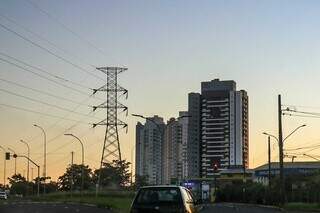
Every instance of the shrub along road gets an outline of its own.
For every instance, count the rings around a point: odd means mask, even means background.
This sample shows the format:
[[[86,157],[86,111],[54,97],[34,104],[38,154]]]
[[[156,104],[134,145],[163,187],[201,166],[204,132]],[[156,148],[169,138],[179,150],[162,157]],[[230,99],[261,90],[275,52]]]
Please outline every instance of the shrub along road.
[[[202,213],[278,213],[282,212],[297,213],[313,213],[310,211],[304,211],[298,210],[294,211],[293,209],[289,211],[284,210],[276,207],[262,206],[253,205],[247,204],[242,204],[224,203],[221,203],[217,204],[213,204],[205,205],[201,212]]]

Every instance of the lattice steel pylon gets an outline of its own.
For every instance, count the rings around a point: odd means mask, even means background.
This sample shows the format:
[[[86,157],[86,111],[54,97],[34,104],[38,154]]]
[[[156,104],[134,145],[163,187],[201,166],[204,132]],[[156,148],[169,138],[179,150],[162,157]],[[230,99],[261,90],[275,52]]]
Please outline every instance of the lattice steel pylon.
[[[101,87],[97,89],[93,89],[93,94],[100,92],[106,92],[107,100],[101,104],[93,107],[93,111],[99,108],[105,108],[107,111],[107,118],[97,123],[93,124],[93,127],[100,125],[106,126],[106,129],[102,153],[100,165],[100,172],[104,163],[109,163],[113,160],[121,160],[121,153],[119,137],[118,131],[118,127],[127,128],[127,124],[118,118],[119,111],[128,113],[128,108],[124,105],[118,101],[119,97],[125,95],[127,99],[128,94],[128,90],[118,85],[118,74],[119,74],[127,70],[127,68],[115,67],[101,67],[97,69],[106,74],[106,84]],[[100,185],[100,176],[98,182]]]

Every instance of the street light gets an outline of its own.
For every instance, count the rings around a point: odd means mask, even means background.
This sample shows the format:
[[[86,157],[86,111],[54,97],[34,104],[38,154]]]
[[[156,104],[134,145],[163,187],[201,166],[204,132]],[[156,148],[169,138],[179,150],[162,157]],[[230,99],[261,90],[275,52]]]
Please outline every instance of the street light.
[[[299,126],[295,129],[287,136],[283,139],[283,142],[287,139],[298,130],[301,128],[306,127],[306,124],[302,124],[304,125]]]
[[[289,138],[291,136],[297,131],[301,128],[305,127],[308,125],[304,124],[302,125],[301,125],[296,128],[287,136],[283,139],[283,142]],[[266,132],[263,132],[263,134],[269,136],[273,138],[279,143],[279,139],[275,136]]]
[[[17,160],[15,157],[15,176],[17,173],[16,174],[17,169]],[[7,149],[10,151],[11,151],[15,154],[16,154],[14,150],[8,147]]]
[[[280,194],[284,193],[285,193],[285,192],[284,187],[283,170],[283,157],[284,159],[283,152],[283,145],[284,141],[288,139],[291,136],[298,130],[306,126],[306,124],[303,124],[294,129],[290,134],[283,139],[282,138],[282,134],[283,133],[279,134],[279,138],[281,135],[281,139],[280,139],[275,136],[265,132],[262,133],[264,134],[275,139],[278,143],[279,147],[279,161],[280,179],[281,181]],[[269,165],[269,170],[270,168],[270,163]],[[284,194],[284,198],[285,196],[285,194]],[[270,141],[269,139],[268,141]],[[270,148],[270,145],[269,146]]]
[[[142,116],[144,115],[136,114],[131,114],[132,116],[137,117],[150,121],[156,125],[160,134],[160,138],[161,136],[163,133],[163,132],[159,124],[152,119],[148,117]]]
[[[36,124],[33,125],[33,126],[38,128],[43,132],[44,138],[44,165],[43,169],[44,183],[44,194],[46,193],[46,189],[45,184],[46,186],[46,134],[44,129],[40,126]]]
[[[81,189],[81,194],[83,193],[84,183],[84,147],[82,141],[76,136],[72,134],[67,134],[67,133],[63,135],[68,136],[70,136],[75,138],[80,142],[82,149],[82,172],[81,170],[82,174]]]
[[[278,142],[278,139],[274,136],[265,132],[263,132],[263,134],[268,136],[268,185],[270,189],[271,185],[271,144],[270,146],[271,139],[270,141],[271,137],[272,137],[276,139]]]
[[[28,144],[28,143],[21,139],[20,142],[25,144],[27,147],[28,153],[27,157],[30,158],[30,148]],[[27,180],[29,183],[29,161],[28,159],[27,166]]]
[[[2,149],[4,153],[4,169],[3,176],[4,174],[3,179],[4,179],[3,182],[4,188],[5,190],[6,180],[6,150],[1,146],[0,145],[0,149]]]

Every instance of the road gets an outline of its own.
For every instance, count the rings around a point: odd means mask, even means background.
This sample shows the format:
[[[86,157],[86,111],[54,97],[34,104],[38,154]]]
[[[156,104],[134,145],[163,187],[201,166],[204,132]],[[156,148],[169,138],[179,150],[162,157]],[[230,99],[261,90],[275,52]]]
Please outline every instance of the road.
[[[0,205],[0,212],[3,213],[111,213],[111,211],[106,209],[94,207],[95,206],[89,206],[78,204],[65,204],[43,203],[29,203],[31,202],[25,203],[20,202],[16,203],[12,203],[8,204]]]
[[[102,208],[92,206],[77,204],[65,204],[47,203],[25,202],[19,202],[13,203],[8,204],[0,205],[0,212],[3,213],[112,213],[112,211]],[[276,208],[259,206],[248,205],[238,204],[216,204],[212,205],[206,205],[200,213],[278,213],[282,211]]]
[[[209,205],[205,206],[201,212],[202,213],[274,213],[281,212],[280,209],[267,207],[259,206],[248,205],[236,204],[216,204],[212,205]]]

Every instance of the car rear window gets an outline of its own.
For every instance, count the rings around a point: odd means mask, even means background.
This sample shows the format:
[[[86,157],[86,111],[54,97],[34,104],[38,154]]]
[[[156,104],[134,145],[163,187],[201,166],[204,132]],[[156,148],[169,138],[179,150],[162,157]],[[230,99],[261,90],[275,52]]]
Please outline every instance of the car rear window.
[[[141,189],[136,199],[136,203],[139,204],[148,204],[165,202],[172,203],[180,203],[181,201],[181,197],[180,190],[177,188],[147,188],[145,189]]]

